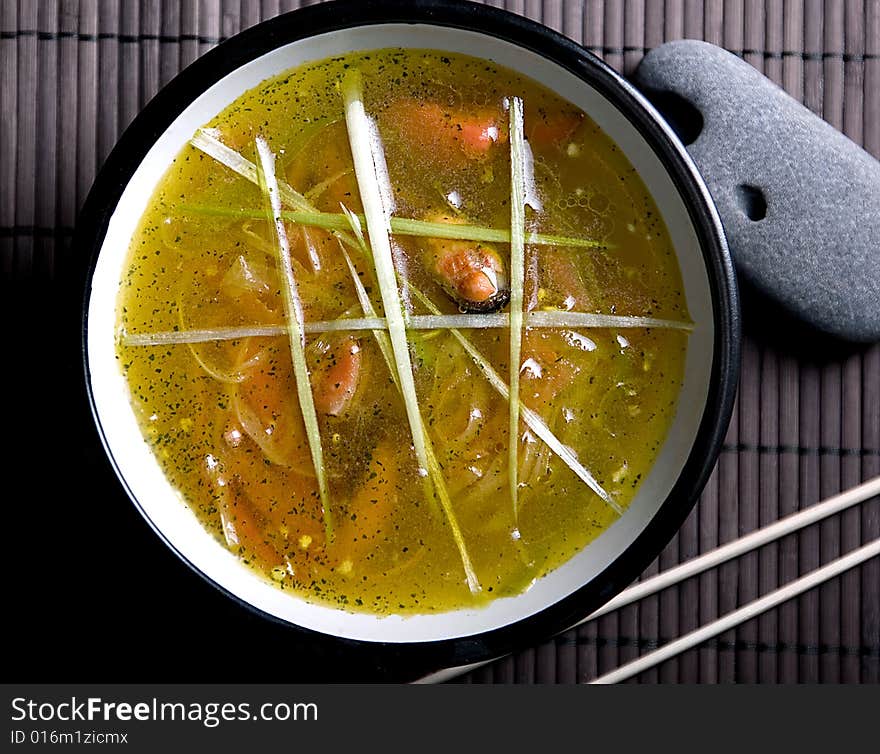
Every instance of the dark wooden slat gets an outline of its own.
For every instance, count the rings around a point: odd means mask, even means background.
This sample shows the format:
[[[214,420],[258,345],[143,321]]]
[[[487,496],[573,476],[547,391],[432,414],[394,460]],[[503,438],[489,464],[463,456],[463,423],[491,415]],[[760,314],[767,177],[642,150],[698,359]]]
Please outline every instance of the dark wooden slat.
[[[820,432],[822,442],[840,442],[841,386],[841,371],[838,363],[823,365],[821,388]],[[840,579],[834,579],[819,587],[820,620],[819,637],[820,644],[827,646],[840,646]],[[820,559],[823,564],[841,556],[840,517],[835,516],[820,524]],[[820,498],[825,498],[840,491],[840,458],[822,457],[820,461]],[[840,682],[840,670],[839,657],[827,654],[820,657],[820,681],[835,683]]]
[[[96,116],[97,159],[100,164],[105,160],[120,134],[120,104],[123,94],[120,90],[120,44],[117,38],[100,38],[97,44],[98,54],[98,75],[102,84],[97,93]],[[100,0],[97,19],[99,37],[102,32],[118,35],[120,31],[121,17],[119,0]]]
[[[771,54],[764,57],[763,73],[775,82],[781,85],[784,57],[782,53],[784,49],[784,0],[774,0],[767,3],[765,7],[764,38],[763,48]]]
[[[515,654],[513,659],[514,673],[513,678],[514,682],[522,684],[531,684],[535,683],[535,679],[536,661],[535,656],[537,649],[532,646]]]
[[[729,50],[742,50],[745,46],[744,39],[745,15],[744,0],[732,0],[724,4],[723,31],[722,46]]]
[[[77,170],[76,190],[77,206],[82,205],[96,173],[98,162],[96,133],[97,129],[98,69],[98,44],[79,44],[78,49],[77,110],[77,138],[76,142]],[[81,3],[79,10],[79,32],[96,35],[98,31],[98,9],[96,1]]]
[[[880,159],[880,60],[876,57],[880,52],[880,0],[867,0],[865,10],[864,41],[866,54],[874,54],[874,58],[866,60],[863,93],[863,145],[868,152]],[[880,344],[876,344],[861,356],[861,441],[864,447],[870,447],[872,443],[880,443]],[[880,563],[876,558],[861,568],[859,593],[861,642],[871,647],[880,643]],[[868,542],[880,536],[880,500],[862,507],[860,518],[861,541]],[[862,658],[860,680],[864,683],[880,683],[880,656]],[[866,479],[880,474],[880,457],[866,457],[862,459],[861,478]]]
[[[199,47],[198,36],[200,32],[199,20],[200,16],[200,5],[196,2],[191,2],[180,5],[180,33],[184,38],[180,45],[178,62],[180,71],[196,59],[199,54]]]
[[[821,398],[821,379],[819,367],[809,363],[802,369],[800,387],[801,392],[799,429],[801,442],[817,445],[820,440],[820,426],[818,410]],[[819,646],[819,599],[817,590],[813,590],[798,598],[799,612],[798,641],[811,646]],[[804,508],[820,500],[819,484],[819,457],[802,456],[800,460],[800,508]],[[803,531],[799,536],[798,561],[799,574],[804,574],[820,567],[820,534],[818,524]],[[805,683],[815,683],[819,681],[818,656],[805,654],[799,657],[799,681]]]
[[[259,0],[241,0],[241,28],[246,29],[259,23],[262,19],[262,10]]]
[[[660,597],[656,594],[643,599],[638,606],[638,638],[655,642],[659,641],[660,623]],[[656,682],[658,678],[658,670],[654,668],[643,673],[637,678],[641,682]],[[642,577],[646,579],[660,573],[660,563],[658,557],[645,571]]]
[[[862,445],[862,400],[861,381],[862,361],[861,354],[855,353],[846,359],[842,368],[842,388],[840,419],[841,423],[841,441]],[[860,638],[861,584],[859,570],[854,570],[842,575],[840,579],[840,603],[837,616],[839,624],[839,639],[842,646],[858,646]],[[840,517],[840,548],[842,552],[850,552],[862,544],[860,510],[854,509],[843,513]],[[841,457],[840,462],[840,487],[847,490],[861,482],[862,459],[858,457]],[[859,657],[844,655],[840,659],[840,681],[844,683],[858,683],[860,679]]]
[[[734,540],[738,535],[738,521],[739,459],[736,455],[729,457],[725,455],[719,460],[719,507],[718,530],[719,545]],[[720,616],[737,608],[737,564],[733,562],[724,564],[718,568],[718,610]],[[718,681],[724,683],[736,681],[735,652],[718,653]],[[742,399],[738,396],[727,437],[727,442],[734,443],[738,442],[740,405]],[[734,629],[718,637],[720,641],[734,645],[736,638]]]
[[[783,12],[783,50],[803,51],[804,39],[804,0],[786,0]],[[780,83],[789,94],[800,101],[803,101],[803,58],[795,55],[784,57],[782,61],[782,79]]]
[[[17,60],[17,134],[14,157],[15,165],[15,198],[14,209],[15,223],[22,225],[35,224],[36,216],[34,177],[37,167],[37,123],[38,101],[37,91],[38,71],[38,41],[34,38],[19,39],[16,46]],[[26,278],[31,276],[33,269],[34,241],[28,238],[17,238],[14,245],[13,277]],[[17,23],[26,28],[37,28],[39,5],[21,1],[18,8]]]
[[[833,362],[822,365],[821,382],[820,430],[822,442],[840,442],[841,380],[841,364]],[[844,123],[844,60],[835,58],[829,58],[824,61],[823,117],[837,129],[842,130]],[[827,646],[840,646],[840,579],[835,579],[819,587],[819,642]],[[846,52],[844,4],[832,3],[825,7],[824,51]],[[841,554],[840,517],[833,517],[820,525],[820,562],[828,562]],[[836,462],[823,457],[820,461],[820,496],[824,498],[840,490],[840,458]],[[840,681],[840,658],[825,654],[819,658],[820,681],[835,683]]]
[[[578,662],[578,670],[577,677],[579,682],[586,682],[599,675],[596,640],[598,633],[596,620],[578,628],[577,635],[579,642],[577,650]]]
[[[530,19],[539,23],[543,22],[544,5],[543,0],[523,0],[522,4],[508,9],[525,16]]]
[[[670,41],[684,37],[685,17],[685,7],[684,0],[665,0],[664,6],[665,12],[664,27],[665,41]]]
[[[801,368],[800,383],[800,442],[818,444],[819,434],[817,410],[820,398],[820,378],[818,368],[811,363]],[[818,641],[819,606],[817,589],[797,600],[798,608],[798,640],[806,644],[816,645]],[[805,7],[804,51],[808,53],[821,53],[824,49],[823,38],[824,32],[823,3],[818,0],[807,0]],[[821,60],[811,57],[805,64],[804,104],[815,112],[822,114],[822,91],[824,84],[824,70]],[[799,507],[803,508],[819,499],[818,462],[804,457],[799,462]],[[814,526],[798,536],[798,572],[802,574],[819,566],[820,543],[818,527]],[[797,680],[801,682],[818,682],[818,657],[801,655],[798,659],[798,671]]]
[[[784,3],[780,0],[765,4],[763,30],[753,8],[749,6],[743,27],[743,48],[779,53],[779,57],[765,57],[757,66],[772,80],[782,85],[782,69],[786,62],[780,51],[785,50]],[[778,437],[779,408],[777,398],[779,394],[778,365],[776,354],[770,348],[761,348],[760,392],[751,411],[760,415],[758,420],[760,436],[770,443],[774,434]],[[779,517],[778,497],[779,487],[778,471],[779,455],[767,454],[759,459],[758,476],[758,515],[756,526],[763,526]],[[757,569],[757,595],[768,593],[781,584],[778,572],[779,546],[770,545],[754,555]],[[769,683],[779,682],[779,658],[776,652],[758,652],[757,657],[749,656],[748,663],[755,675],[747,680]],[[773,610],[761,616],[752,624],[755,631],[753,635],[759,646],[773,646],[779,643],[779,610]],[[742,639],[748,639],[745,627],[739,634]],[[742,594],[740,600],[743,604],[749,599],[749,595]],[[747,654],[743,652],[739,655],[745,664]]]
[[[563,28],[563,3],[555,2],[551,0],[544,0],[541,4],[541,8],[539,21],[550,28],[558,32],[562,32]]]
[[[16,225],[16,158],[18,139],[18,76],[17,39],[2,37],[0,41],[0,222],[3,226],[10,227]],[[10,237],[0,238],[0,273],[4,280],[11,280],[14,257],[14,239]],[[0,7],[0,32],[13,32],[18,26],[18,11],[16,3],[2,3]]]
[[[646,0],[645,5],[645,18],[644,45],[648,50],[660,45],[664,40],[664,21],[665,7],[663,2],[650,2],[650,0]]]
[[[822,90],[824,78],[824,73],[821,55],[824,49],[823,40],[823,4],[821,0],[805,0],[804,15],[804,44],[803,48],[808,57],[804,62],[804,104],[814,112],[821,115],[822,103]]]
[[[779,404],[779,444],[797,444],[799,440],[799,363],[793,355],[784,353],[780,355]],[[799,463],[795,456],[783,454],[779,458],[778,515],[782,517],[796,512],[799,507],[800,484]],[[791,0],[784,9],[785,27],[783,34],[786,49],[803,50],[805,37],[803,0]],[[788,583],[798,577],[798,535],[791,535],[782,539],[778,546],[778,584]],[[794,600],[779,607],[775,612],[778,617],[777,641],[789,645],[796,645],[798,634],[798,607]],[[805,67],[802,58],[792,56],[783,59],[783,84],[788,93],[800,100],[804,99]],[[798,679],[797,656],[793,653],[780,653],[776,660],[778,682],[795,683]]]
[[[798,362],[793,356],[783,354],[780,359],[779,400],[779,442],[786,443],[799,443],[800,392],[799,387],[800,379]],[[782,518],[799,510],[800,484],[799,457],[792,454],[782,454],[779,459],[778,514]],[[789,583],[799,576],[798,549],[799,539],[796,533],[780,539],[778,560],[779,584]],[[796,601],[789,601],[778,608],[778,641],[793,646],[798,643],[798,611]],[[797,657],[792,653],[782,653],[777,660],[778,681],[782,683],[795,683],[798,679]]]
[[[145,52],[152,46],[154,56],[158,56],[158,40],[146,40],[138,45],[119,44],[117,53],[118,75],[118,127],[120,135],[151,96],[142,92],[144,81],[141,69],[141,51]],[[149,22],[150,13],[143,14],[141,3],[121,3],[119,10],[119,32],[124,35],[137,34],[142,28],[141,21]]]
[[[141,61],[143,97],[147,99],[155,96],[157,91],[163,87],[180,72],[180,63],[183,45],[189,43],[182,41],[174,43],[141,45]],[[141,27],[149,34],[155,34],[164,39],[180,39],[184,33],[180,23],[180,18],[186,6],[166,0],[155,0],[141,9]]]
[[[866,52],[866,38],[864,32],[866,9],[864,0],[852,0],[844,6],[844,31],[845,53],[851,60],[844,62],[844,73],[842,83],[843,91],[842,102],[843,110],[840,128],[848,137],[860,145],[864,142],[863,119],[865,65],[862,61]]]
[[[685,0],[684,23],[684,36],[687,38],[704,38],[704,0]]]
[[[581,43],[583,39],[583,5],[580,3],[573,3],[569,2],[563,4],[563,16],[562,33],[576,42]]]
[[[779,365],[778,356],[769,349],[762,349],[762,369],[759,400],[760,409],[759,426],[760,439],[762,443],[779,443],[780,387]],[[759,458],[758,527],[766,526],[779,518],[779,473],[780,457],[776,454],[767,454]],[[763,548],[758,554],[758,593],[763,594],[769,593],[780,585],[778,570],[779,547],[776,543]],[[779,613],[775,610],[757,618],[757,642],[769,646],[778,640]],[[758,656],[757,681],[767,683],[778,682],[777,656],[766,651]]]
[[[198,51],[200,56],[216,45],[215,40],[219,39],[221,32],[222,17],[220,4],[215,0],[201,0],[199,4],[199,18],[198,16],[199,42]]]
[[[865,61],[864,84],[863,92],[864,96],[863,111],[864,147],[871,154],[880,159],[880,0],[870,0],[866,6],[864,34],[866,56],[872,56]]]
[[[876,344],[863,355],[862,366],[862,440],[865,444],[880,442],[880,344]],[[876,647],[880,644],[880,561],[874,559],[862,566],[860,595],[861,613],[861,646]],[[861,518],[862,542],[868,542],[880,537],[880,500],[862,506]],[[876,654],[862,658],[861,679],[863,683],[880,683],[880,657]],[[867,457],[863,459],[862,478],[871,478],[880,474],[880,457]],[[871,96],[880,97],[880,92],[875,90]]]
[[[677,587],[679,598],[678,623],[677,635],[687,634],[700,626],[700,607],[699,603],[700,591],[698,579],[689,579]],[[700,555],[700,509],[696,506],[680,529],[678,541],[677,562],[683,562]],[[683,681],[697,677],[699,670],[699,653],[695,651],[688,651],[679,658],[679,680]]]
[[[699,552],[708,552],[719,546],[719,472],[717,464],[699,501],[698,513],[700,522],[699,539]],[[719,617],[719,590],[717,569],[712,569],[697,577],[699,588],[699,624],[704,625]],[[701,646],[698,652],[699,662],[698,675],[689,680],[698,681],[702,683],[716,683],[718,679],[718,659],[715,644]]]
[[[556,682],[562,684],[573,684],[577,683],[577,630],[567,631],[556,643]]]
[[[742,372],[740,384],[740,405],[739,422],[740,442],[760,442],[760,417],[762,410],[760,399],[760,389],[764,376],[760,348],[751,338],[744,342]],[[739,458],[738,473],[738,537],[759,528],[760,514],[759,457],[743,453]],[[738,579],[737,600],[738,606],[746,604],[759,597],[758,552],[751,552],[740,558],[737,564]],[[747,650],[737,650],[735,656],[737,682],[754,683],[758,681],[757,662],[757,653]],[[753,646],[758,640],[757,621],[753,620],[742,625],[736,632],[736,641],[743,646]]]
[[[583,29],[583,43],[589,50],[601,50],[604,42],[604,0],[596,0],[598,1],[586,4],[584,8]]]
[[[542,684],[552,684],[557,682],[557,648],[554,640],[549,640],[538,645],[535,650],[535,682]]]
[[[627,0],[624,6],[623,43],[624,50],[623,71],[625,75],[630,76],[643,56],[643,51],[639,48],[644,44],[645,34],[645,0]]]
[[[723,45],[725,6],[724,0],[705,0],[704,4],[703,39],[708,42],[718,45]]]
[[[78,157],[77,153],[78,111],[80,105],[78,95],[78,81],[80,46],[73,38],[64,38],[57,41],[58,53],[58,97],[56,127],[58,148],[56,156],[57,163],[56,184],[54,188],[56,199],[55,225],[60,228],[73,227],[78,209],[77,198],[77,173]],[[58,27],[60,32],[73,32],[77,31],[79,4],[73,0],[64,0],[60,6]]]
[[[59,50],[56,44],[37,43],[36,80],[40,84],[35,87],[34,95],[36,102],[35,137],[35,171],[32,177],[34,196],[34,224],[50,226],[56,221],[56,191],[58,164],[58,95],[59,79],[58,72]],[[31,276],[40,279],[52,279],[55,266],[55,239],[43,238],[34,241]],[[53,2],[38,5],[37,27],[58,32],[58,4]]]
[[[605,48],[604,60],[618,72],[622,72],[624,61],[623,57],[624,33],[624,13],[625,7],[623,2],[606,2],[604,8],[603,44]]]

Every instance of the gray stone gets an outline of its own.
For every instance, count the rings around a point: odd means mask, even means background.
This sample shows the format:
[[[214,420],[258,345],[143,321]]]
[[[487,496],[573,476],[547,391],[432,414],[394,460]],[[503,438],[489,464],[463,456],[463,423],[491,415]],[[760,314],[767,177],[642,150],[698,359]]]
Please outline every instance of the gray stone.
[[[737,56],[708,43],[688,40],[664,44],[646,55],[635,75],[635,83],[678,125],[694,161],[704,177],[720,213],[739,275],[762,294],[819,331],[852,341],[880,341],[880,163]]]

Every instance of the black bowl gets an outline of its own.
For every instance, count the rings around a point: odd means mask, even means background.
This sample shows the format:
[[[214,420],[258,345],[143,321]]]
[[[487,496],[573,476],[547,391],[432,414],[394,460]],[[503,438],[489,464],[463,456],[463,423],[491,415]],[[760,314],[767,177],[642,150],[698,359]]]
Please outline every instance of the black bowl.
[[[145,519],[180,558],[219,589],[261,615],[299,627],[318,641],[331,641],[356,652],[368,651],[380,666],[395,662],[405,677],[431,669],[486,660],[563,631],[583,619],[633,581],[671,539],[695,503],[716,461],[732,410],[739,366],[739,317],[735,279],[721,224],[706,188],[682,144],[654,108],[622,77],[577,44],[545,27],[489,6],[443,1],[332,2],[285,14],[234,36],[192,64],[155,97],[128,128],[100,172],[79,219],[76,246],[90,255],[83,324],[84,366],[90,401],[100,436],[120,482]],[[652,472],[623,518],[569,563],[538,582],[525,595],[496,601],[485,609],[403,619],[353,615],[310,605],[264,585],[204,532],[174,496],[138,432],[113,355],[116,293],[129,237],[158,178],[195,128],[260,80],[306,60],[323,58],[345,50],[393,46],[430,47],[485,56],[546,84],[588,112],[624,150],[654,196],[672,236],[682,270],[689,307],[696,324],[690,340],[683,392],[673,427]]]

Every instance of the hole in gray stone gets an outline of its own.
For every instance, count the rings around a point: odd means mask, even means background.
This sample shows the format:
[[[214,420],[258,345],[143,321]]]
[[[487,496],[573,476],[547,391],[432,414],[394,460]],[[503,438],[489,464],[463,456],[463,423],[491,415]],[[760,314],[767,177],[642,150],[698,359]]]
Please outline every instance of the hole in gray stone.
[[[704,122],[701,112],[691,103],[683,97],[671,91],[655,91],[648,92],[649,99],[664,117],[680,139],[686,146],[692,144],[699,136],[703,128]]]
[[[738,207],[751,221],[760,221],[766,217],[767,205],[763,192],[760,188],[746,184],[741,184],[736,187],[735,194]]]

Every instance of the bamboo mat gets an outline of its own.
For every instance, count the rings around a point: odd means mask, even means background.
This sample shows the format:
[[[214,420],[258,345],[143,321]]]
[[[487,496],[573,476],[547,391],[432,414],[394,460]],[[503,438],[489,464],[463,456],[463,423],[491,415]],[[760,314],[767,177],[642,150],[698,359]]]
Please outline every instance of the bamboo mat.
[[[176,73],[222,39],[301,3],[247,0],[160,1],[86,0],[0,0],[0,273],[5,288],[49,289],[68,258],[75,217],[95,174],[121,132],[141,108]],[[880,347],[797,349],[746,330],[739,397],[721,458],[694,513],[645,576],[651,575],[880,473]],[[669,39],[702,38],[736,52],[875,156],[880,157],[880,0],[767,0],[606,0],[588,1],[513,0],[491,3],[526,15],[568,35],[624,73],[630,74],[647,50]],[[743,604],[880,535],[880,502],[876,500],[623,610],[460,677],[466,683],[581,683]],[[875,560],[637,678],[635,682],[879,682],[880,678],[880,562]]]

